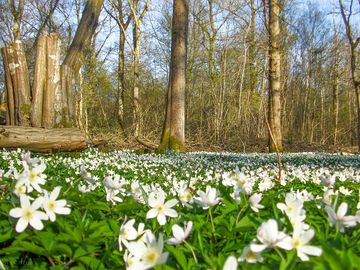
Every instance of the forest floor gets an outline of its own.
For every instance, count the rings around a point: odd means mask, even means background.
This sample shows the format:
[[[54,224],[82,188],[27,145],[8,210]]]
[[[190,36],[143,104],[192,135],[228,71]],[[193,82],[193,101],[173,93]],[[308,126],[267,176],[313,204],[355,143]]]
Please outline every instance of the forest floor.
[[[267,141],[263,139],[252,141],[246,141],[238,139],[240,141],[231,141],[217,144],[212,142],[198,141],[187,140],[186,144],[188,152],[198,152],[202,151],[209,152],[223,152],[250,153],[268,153]],[[96,138],[107,142],[99,147],[100,150],[105,151],[128,149],[134,150],[140,152],[154,152],[159,142],[154,138],[143,138],[140,142],[134,139],[121,140],[121,135],[112,133],[113,134],[98,134]],[[337,153],[344,154],[354,154],[358,153],[356,146],[312,143],[313,144],[305,143],[288,143],[284,142],[284,152],[294,153],[309,152]]]

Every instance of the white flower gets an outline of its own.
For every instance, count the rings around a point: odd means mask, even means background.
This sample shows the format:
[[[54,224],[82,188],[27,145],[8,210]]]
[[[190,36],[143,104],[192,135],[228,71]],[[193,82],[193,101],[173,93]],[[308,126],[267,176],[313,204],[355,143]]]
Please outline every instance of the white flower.
[[[116,196],[120,193],[125,191],[126,190],[122,188],[125,183],[122,178],[122,181],[120,181],[120,177],[119,175],[115,175],[114,178],[107,176],[104,180],[104,185],[106,193],[106,199],[107,201],[111,201],[114,205],[116,201],[117,202],[121,202],[123,201],[121,197]]]
[[[342,186],[339,188],[339,192],[343,194],[344,195],[348,196],[352,194],[353,191],[346,188]]]
[[[262,262],[263,260],[263,258],[260,253],[253,252],[250,247],[250,245],[249,245],[244,248],[244,249],[241,256],[239,257],[239,261],[246,261],[248,263],[253,263]]]
[[[262,205],[258,203],[260,202],[262,198],[262,194],[260,193],[254,193],[249,199],[251,209],[255,212],[259,212],[259,209],[263,209],[265,207]]]
[[[292,249],[292,245],[290,236],[287,235],[283,232],[279,232],[277,222],[273,219],[271,219],[266,222],[262,223],[257,232],[257,239],[263,244],[256,244],[254,243],[250,244],[250,247],[253,252],[260,252],[267,248],[279,247],[288,250]]]
[[[331,176],[326,177],[325,175],[322,175],[320,178],[323,185],[329,187],[333,187],[335,184],[336,178],[337,177],[333,175]]]
[[[44,174],[43,173],[46,168],[46,167],[45,163],[40,163],[42,164],[30,168],[26,162],[23,162],[24,170],[18,177],[17,182],[15,188],[19,188],[18,187],[23,185],[27,188],[27,192],[31,192],[34,188],[37,192],[41,193],[43,189],[39,186],[45,184],[46,175]]]
[[[340,231],[340,232],[344,232],[344,228],[347,227],[354,227],[358,221],[359,218],[356,216],[351,216],[353,215],[346,216],[347,210],[348,210],[348,206],[346,202],[342,202],[338,208],[337,212],[335,213],[334,209],[330,206],[326,206],[325,209],[328,214],[329,221],[331,225],[335,225],[336,229]]]
[[[238,264],[237,259],[233,256],[229,256],[225,262],[223,268],[223,270],[237,270]]]
[[[43,207],[50,220],[52,222],[56,220],[56,214],[66,215],[71,213],[71,209],[66,207],[67,203],[65,199],[57,200],[56,200],[59,195],[61,188],[60,186],[56,186],[49,196],[46,192],[44,196]]]
[[[125,250],[123,258],[125,262],[126,268],[128,270],[132,270],[145,269],[143,264],[141,263],[139,258],[135,257],[135,256],[128,252],[128,250]]]
[[[9,215],[15,218],[19,218],[16,227],[16,231],[20,233],[25,230],[29,223],[34,228],[37,230],[42,230],[44,226],[41,220],[48,220],[48,216],[43,212],[36,210],[40,208],[43,202],[43,197],[37,198],[31,205],[29,199],[26,195],[20,195],[20,200],[21,208],[15,208],[10,210]]]
[[[306,231],[305,231],[300,227],[295,227],[294,230],[292,237],[293,247],[297,250],[297,254],[299,258],[303,261],[308,261],[309,259],[310,258],[306,255],[320,256],[322,253],[322,249],[318,247],[312,246],[307,244],[313,237],[315,233],[314,234],[314,230],[310,229]]]
[[[137,267],[138,270],[145,269],[150,269],[156,265],[165,263],[168,257],[168,253],[163,253],[163,237],[161,233],[157,242],[153,233],[149,233],[145,236],[147,237],[146,242],[129,242],[127,246],[130,253],[138,260]]]
[[[142,203],[146,202],[145,201],[143,197],[143,195],[141,191],[140,184],[136,181],[135,181],[131,183],[131,194],[132,194],[135,201]]]
[[[208,208],[216,205],[220,202],[221,198],[219,197],[217,197],[217,191],[216,189],[211,187],[212,186],[207,186],[206,188],[206,192],[204,192],[201,190],[200,190],[196,193],[200,196],[195,198],[194,197],[195,202],[202,206],[203,209],[208,209]]]
[[[128,240],[135,240],[137,237],[137,232],[135,228],[133,227],[135,222],[135,219],[132,219],[121,225],[119,237],[118,242],[119,240],[119,250],[122,251],[122,243],[124,243],[125,247],[128,243]]]
[[[283,213],[285,212],[293,226],[297,223],[304,220],[306,216],[305,215],[305,210],[303,210],[303,201],[297,198],[296,194],[290,192],[286,194],[285,203],[277,203],[277,208],[281,210]]]
[[[233,179],[232,180],[232,184],[236,192],[241,192],[246,194],[250,194],[252,191],[253,185],[253,181],[243,173],[238,170],[240,169],[237,168],[235,173],[234,173],[231,175]]]
[[[26,188],[24,184],[20,184],[22,185],[16,185],[14,191],[15,195],[16,194],[19,198],[21,194],[22,195],[26,194]]]
[[[166,216],[173,217],[177,217],[177,213],[172,207],[176,205],[178,201],[176,199],[172,199],[168,201],[165,203],[165,193],[161,190],[157,191],[159,192],[154,192],[150,193],[148,200],[148,202],[149,206],[153,208],[149,210],[146,215],[146,218],[149,219],[157,217],[158,222],[161,226],[162,225],[166,224]]]
[[[267,178],[267,179],[262,180],[259,184],[258,187],[260,192],[266,191],[269,190],[274,187],[275,183],[271,181],[272,180]]]
[[[185,205],[187,204],[185,203],[192,203],[193,199],[192,191],[191,190],[188,186],[188,183],[184,181],[181,181],[180,184],[178,193],[178,197],[179,197],[182,204]]]
[[[332,201],[332,196],[335,195],[334,191],[333,189],[329,189],[325,191],[323,195],[323,202],[328,205],[330,205]]]
[[[85,163],[82,163],[81,167],[80,168],[80,174],[84,180],[85,180],[89,183],[91,184],[95,184],[96,182],[96,181],[95,177],[92,177],[91,173],[88,172],[85,167]]]
[[[167,242],[171,244],[176,245],[180,244],[185,240],[186,240],[190,233],[192,228],[192,223],[193,222],[189,221],[186,226],[186,229],[184,230],[178,225],[176,224],[172,226],[172,230],[174,238],[170,238]]]

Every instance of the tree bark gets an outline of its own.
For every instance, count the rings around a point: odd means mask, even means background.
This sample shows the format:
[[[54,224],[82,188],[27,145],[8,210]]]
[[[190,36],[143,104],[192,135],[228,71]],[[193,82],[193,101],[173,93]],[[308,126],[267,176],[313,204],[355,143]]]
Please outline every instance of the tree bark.
[[[9,124],[28,126],[30,125],[30,87],[28,69],[27,63],[22,43],[20,40],[16,40],[15,42],[5,46],[2,50],[5,72],[5,82],[8,99],[8,108],[10,117]]]
[[[36,51],[36,57],[34,79],[32,90],[32,99],[31,122],[33,127],[48,127],[46,128],[54,127],[55,123],[55,109],[60,110],[55,108],[55,98],[59,95],[60,89],[60,42],[59,35],[55,33],[48,35],[39,35]]]
[[[342,0],[339,0],[340,10],[341,15],[346,29],[346,33],[347,37],[350,47],[350,60],[351,72],[351,76],[356,97],[357,119],[357,143],[359,153],[360,151],[360,78],[358,77],[357,70],[358,58],[357,60],[358,55],[357,48],[360,43],[360,37],[354,39],[350,22],[351,13],[346,17],[345,10]],[[351,1],[350,5],[350,10],[352,10],[352,6],[353,2]]]
[[[71,125],[75,125],[75,94],[73,88],[73,84],[83,62],[83,52],[89,42],[91,37],[95,31],[100,13],[104,0],[87,0],[80,22],[73,40],[68,50],[61,67],[61,84],[63,100],[62,117],[63,126]]]
[[[31,118],[31,122],[33,127],[42,127],[43,101],[44,92],[46,85],[46,58],[47,48],[46,44],[47,40],[47,35],[40,35],[36,47],[36,58],[34,76],[34,80],[32,90],[32,95]]]
[[[18,120],[16,116],[15,115],[15,96],[14,89],[11,77],[10,67],[9,65],[10,61],[8,51],[4,46],[1,50],[1,51],[3,62],[5,77],[5,83],[6,103],[6,108],[5,107],[2,109],[6,109],[6,123],[8,125],[17,125]]]
[[[43,105],[42,126],[46,128],[54,127],[56,123],[55,115],[60,112],[57,102],[59,102],[61,93],[60,74],[60,51],[61,41],[58,34],[52,32],[47,38],[47,53],[46,55],[47,59],[46,68],[47,66],[46,79],[46,90],[43,96]]]
[[[269,137],[269,151],[271,152],[278,151],[282,152],[282,142],[281,119],[281,60],[279,44],[280,44],[280,23],[279,19],[280,11],[280,4],[278,0],[270,0],[269,11],[269,110],[268,115],[270,128],[273,135],[273,139]]]
[[[168,150],[183,151],[185,148],[185,95],[186,73],[187,40],[188,32],[188,4],[187,0],[174,0],[173,3],[172,39],[171,56],[169,82],[167,96],[167,104],[164,124],[161,142],[159,148],[161,152]]]
[[[5,126],[0,126],[0,148],[22,148],[28,150],[39,152],[66,151],[72,151],[85,149],[87,145],[84,134],[78,129],[68,129],[64,128],[58,129],[49,129],[29,127]]]

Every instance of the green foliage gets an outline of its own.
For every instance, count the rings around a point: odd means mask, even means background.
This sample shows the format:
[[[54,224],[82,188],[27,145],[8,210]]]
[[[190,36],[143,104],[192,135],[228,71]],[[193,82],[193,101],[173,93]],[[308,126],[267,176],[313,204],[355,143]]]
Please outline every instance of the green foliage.
[[[118,153],[100,153],[92,149],[83,153],[69,154],[61,154],[40,158],[46,161],[47,183],[43,186],[51,191],[57,185],[62,186],[61,197],[66,199],[72,210],[70,215],[58,215],[55,222],[46,221],[44,230],[37,231],[29,227],[22,234],[15,231],[16,219],[9,217],[9,210],[19,205],[18,199],[12,192],[15,182],[12,176],[0,178],[1,184],[7,186],[0,195],[0,270],[3,263],[5,269],[125,269],[123,258],[124,253],[119,251],[118,238],[121,224],[134,217],[136,224],[142,222],[157,235],[163,232],[165,241],[172,236],[171,226],[175,224],[182,226],[187,221],[193,221],[193,228],[187,242],[177,246],[165,245],[164,250],[170,253],[166,265],[156,266],[155,269],[221,269],[228,255],[240,256],[245,247],[255,239],[257,231],[262,222],[274,217],[278,221],[279,229],[291,233],[292,226],[287,218],[275,205],[279,202],[284,202],[285,194],[293,190],[305,190],[315,195],[322,195],[322,186],[317,184],[309,178],[306,182],[300,181],[299,175],[289,176],[287,184],[283,185],[278,184],[263,193],[262,204],[266,207],[258,213],[251,210],[247,195],[241,193],[240,204],[231,196],[232,188],[221,185],[221,179],[217,174],[234,170],[236,166],[240,169],[246,168],[255,175],[265,171],[268,177],[276,178],[275,155],[250,155],[246,156],[227,154],[196,154],[138,155],[130,152]],[[91,191],[84,193],[79,192],[78,185],[85,182],[79,175],[79,167],[82,162],[94,164],[90,173],[101,183],[111,170],[131,182],[135,179],[144,185],[156,183],[169,193],[173,186],[173,182],[167,179],[168,174],[177,181],[188,181],[192,178],[201,178],[193,188],[203,191],[207,184],[216,187],[222,200],[221,204],[205,210],[195,204],[189,207],[178,204],[176,208],[179,216],[170,220],[162,227],[156,221],[145,219],[149,206],[134,200],[130,193],[130,187],[126,186],[128,196],[123,196],[123,202],[113,204],[106,200],[106,193],[102,185]],[[297,256],[296,251],[281,251],[282,257],[272,249],[268,249],[263,252],[264,262],[255,264],[241,262],[239,269],[359,269],[360,239],[360,227],[349,228],[343,233],[339,233],[329,224],[322,199],[316,199],[304,202],[306,213],[306,221],[316,232],[311,244],[322,248],[324,254],[319,257],[311,257],[309,261],[303,263]],[[344,175],[360,165],[359,156],[345,157],[330,155],[311,156],[289,155],[285,154],[283,160],[285,168],[309,168],[323,170],[327,169]],[[348,202],[352,214],[358,201],[359,183],[348,179],[336,182],[335,189],[346,187],[354,192],[348,196],[340,194],[338,200]],[[12,165],[20,171],[22,153],[12,152],[9,156],[3,155],[0,159],[0,168],[6,172]],[[254,187],[254,192],[259,192],[259,182]]]

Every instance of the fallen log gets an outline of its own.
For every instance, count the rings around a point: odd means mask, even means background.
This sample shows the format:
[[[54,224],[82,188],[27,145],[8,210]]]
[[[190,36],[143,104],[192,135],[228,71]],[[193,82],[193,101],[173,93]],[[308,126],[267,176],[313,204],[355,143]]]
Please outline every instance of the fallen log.
[[[79,129],[73,128],[54,128],[50,129],[30,127],[14,126],[0,126],[0,148],[20,148],[37,152],[48,152],[71,151],[83,150],[83,149],[87,148],[87,144],[85,136]]]

